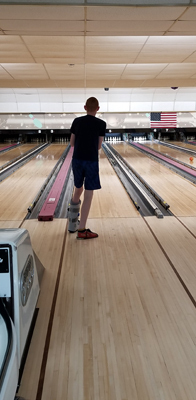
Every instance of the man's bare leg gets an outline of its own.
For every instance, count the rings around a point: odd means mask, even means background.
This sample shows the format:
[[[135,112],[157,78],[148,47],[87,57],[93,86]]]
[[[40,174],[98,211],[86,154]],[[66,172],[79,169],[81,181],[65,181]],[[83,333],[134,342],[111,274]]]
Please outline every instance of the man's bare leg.
[[[72,199],[73,203],[78,204],[80,200],[81,195],[83,191],[83,186],[79,188],[74,187],[76,188],[74,188],[74,193]]]
[[[81,209],[81,214],[80,223],[78,229],[81,230],[85,229],[86,227],[86,223],[89,213],[93,196],[93,190],[85,190],[84,193],[84,198]]]

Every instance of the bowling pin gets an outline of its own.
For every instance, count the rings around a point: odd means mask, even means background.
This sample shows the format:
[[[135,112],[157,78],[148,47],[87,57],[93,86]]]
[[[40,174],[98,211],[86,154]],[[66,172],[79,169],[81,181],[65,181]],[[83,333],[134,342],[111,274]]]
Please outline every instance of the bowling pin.
[[[39,128],[42,128],[42,124],[41,121],[37,120],[39,119],[33,118],[35,117],[31,114],[29,114],[29,116],[33,121],[34,125]]]

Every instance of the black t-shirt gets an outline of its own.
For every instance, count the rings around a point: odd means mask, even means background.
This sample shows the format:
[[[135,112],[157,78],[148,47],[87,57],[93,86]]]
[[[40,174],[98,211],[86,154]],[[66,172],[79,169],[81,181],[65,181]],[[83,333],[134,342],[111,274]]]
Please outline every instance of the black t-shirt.
[[[98,160],[98,144],[100,136],[105,137],[106,124],[104,121],[94,116],[87,114],[87,115],[75,118],[70,129],[71,133],[75,134],[75,142],[74,149],[73,158],[81,160],[96,161]]]

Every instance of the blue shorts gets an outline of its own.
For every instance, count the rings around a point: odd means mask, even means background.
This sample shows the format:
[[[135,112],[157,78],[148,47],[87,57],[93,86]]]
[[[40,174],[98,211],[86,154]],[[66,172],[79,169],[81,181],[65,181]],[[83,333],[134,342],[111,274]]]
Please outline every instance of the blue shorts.
[[[86,190],[96,190],[101,188],[99,176],[99,165],[98,161],[89,161],[74,159],[72,159],[72,167],[74,178],[74,184],[76,188],[79,188],[83,186],[83,183]]]

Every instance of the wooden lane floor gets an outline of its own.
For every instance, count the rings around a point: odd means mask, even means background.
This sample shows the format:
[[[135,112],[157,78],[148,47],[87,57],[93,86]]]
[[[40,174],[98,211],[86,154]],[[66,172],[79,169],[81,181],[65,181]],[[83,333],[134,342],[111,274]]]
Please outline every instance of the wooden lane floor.
[[[29,206],[44,183],[47,177],[57,162],[63,152],[67,146],[65,145],[52,144],[14,173],[0,183],[0,220],[4,221],[13,220],[23,220],[27,213],[28,206]]]
[[[31,237],[33,247],[36,253],[46,270],[44,276],[40,297],[38,305],[39,309],[38,319],[36,323],[36,329],[32,341],[32,345],[29,352],[22,383],[21,392],[25,393],[25,399],[29,393],[29,399],[35,398],[36,394],[45,343],[46,340],[47,328],[55,286],[60,259],[60,255],[64,247],[63,241],[66,230],[67,220],[55,220],[51,223],[45,223],[32,220],[23,222],[22,228],[28,229]],[[106,158],[103,152],[101,152],[100,159],[100,169],[102,186],[102,190],[96,191],[94,196],[91,214],[96,218],[101,218],[101,212],[109,218],[114,217],[128,217],[132,216],[136,218],[140,216],[112,168]],[[0,227],[4,228],[13,227],[17,227],[17,221],[4,221],[0,221]],[[117,194],[115,199],[116,190]]]
[[[196,221],[195,217],[180,217],[179,219],[187,228],[188,229],[189,229],[191,233],[192,231],[192,233],[196,238]]]
[[[1,206],[0,221],[14,220],[21,221],[27,213],[27,208],[44,182],[50,171],[65,148],[66,146],[54,144],[47,149],[4,181],[0,183],[0,202]],[[94,218],[105,217],[128,217],[132,216],[136,217],[140,216],[108,161],[102,150],[100,153],[100,172],[102,188],[100,191],[95,191],[90,216]]]
[[[168,142],[168,143],[176,145],[184,148],[189,149],[196,151],[196,145],[195,145],[190,142],[173,141],[172,141]]]
[[[99,230],[99,238],[91,241],[77,241],[75,235],[67,234],[65,245],[63,241],[65,236],[65,220],[42,223],[35,221],[25,221],[23,226],[29,230],[35,252],[40,258],[46,269],[39,300],[40,308],[20,388],[19,394],[29,400],[178,400],[191,400],[195,399],[196,383],[195,379],[196,369],[196,309],[171,267],[170,261],[149,228],[148,218],[100,218],[91,220],[91,228]],[[42,359],[49,318],[55,287],[55,281],[60,267],[61,272],[48,352],[44,355],[46,365],[43,369]],[[150,218],[150,224],[154,231],[161,221],[155,217]],[[177,254],[174,263],[177,267],[179,261]],[[189,239],[185,245],[188,254]],[[165,224],[171,218],[164,218]],[[170,244],[171,226],[168,240]],[[179,239],[183,240],[184,231]],[[182,226],[179,222],[179,232]]]
[[[100,174],[100,178],[102,189],[94,192],[94,195],[92,205],[90,212],[90,218],[100,218],[108,217],[106,218],[115,217],[140,217],[139,213],[136,209],[131,200],[113,169],[103,151],[104,150],[100,150],[100,159],[99,164]]]
[[[91,229],[99,232],[99,238],[91,241],[76,241],[76,235],[67,233],[67,223],[66,219],[49,222],[25,221],[21,227],[28,229],[34,250],[45,268],[38,305],[39,311],[18,395],[28,400],[189,400],[193,400],[195,395],[196,351],[195,343],[196,321],[196,308],[177,277],[172,266],[178,267],[180,262],[180,271],[187,286],[192,280],[190,290],[194,290],[194,259],[195,239],[174,216],[159,220],[155,217],[141,218],[136,211],[129,211],[131,202],[117,178],[105,156],[100,153],[100,166],[102,190],[95,192],[89,223]],[[6,221],[0,220],[0,227],[13,227],[21,220]],[[184,258],[179,250],[179,242],[185,253]],[[117,204],[114,196],[119,196]],[[181,217],[185,221],[191,218]],[[105,212],[104,218],[100,215]]]
[[[143,178],[170,206],[171,212],[177,216],[181,217],[196,216],[196,204],[195,200],[196,196],[196,186],[192,183],[175,173],[165,166],[161,165],[158,161],[153,160],[149,157],[138,150],[131,147],[127,143],[123,142],[123,143],[113,145],[114,147],[125,159]]]
[[[0,154],[0,166],[1,166],[12,160],[14,160],[16,157],[21,156],[28,151],[36,147],[32,144],[24,144],[14,148],[10,148],[10,150],[5,152],[5,153]]]
[[[158,151],[162,153],[163,155],[172,157],[178,161],[178,160],[187,164],[191,166],[194,166],[194,161],[190,161],[190,154],[188,153],[186,153],[177,149],[171,148],[156,142],[146,142],[145,145],[146,146],[156,151]],[[196,152],[196,146],[192,146],[194,151],[195,150]],[[184,145],[183,147],[185,147]],[[195,160],[196,162],[196,159]]]
[[[10,221],[5,220],[7,221],[0,220],[0,229],[6,229],[15,228],[19,228],[21,224],[21,223],[20,219],[19,221],[15,220],[14,221],[10,220]]]

